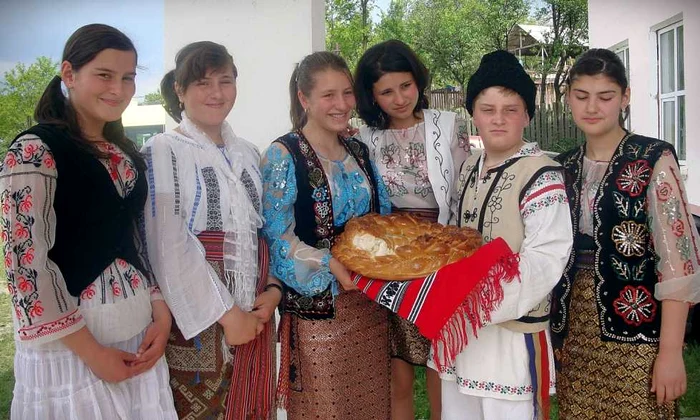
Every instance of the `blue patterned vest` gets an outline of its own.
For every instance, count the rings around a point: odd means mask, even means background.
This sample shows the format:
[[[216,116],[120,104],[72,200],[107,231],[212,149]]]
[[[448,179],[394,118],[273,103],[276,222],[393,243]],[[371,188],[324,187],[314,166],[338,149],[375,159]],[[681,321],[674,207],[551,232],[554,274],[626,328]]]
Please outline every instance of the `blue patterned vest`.
[[[307,245],[320,249],[331,249],[336,237],[343,231],[343,226],[336,226],[333,217],[330,186],[320,161],[310,144],[300,131],[288,133],[274,141],[281,144],[290,152],[294,162],[297,187],[297,198],[294,205],[295,223],[295,234]],[[334,316],[333,298],[330,287],[320,294],[311,297],[302,295],[286,286],[281,309],[305,319],[328,319]],[[339,138],[348,152],[356,161],[368,180],[372,191],[370,205],[370,212],[377,212],[379,208],[378,190],[375,175],[369,159],[368,146],[353,138],[345,139]],[[318,197],[313,197],[316,190]]]

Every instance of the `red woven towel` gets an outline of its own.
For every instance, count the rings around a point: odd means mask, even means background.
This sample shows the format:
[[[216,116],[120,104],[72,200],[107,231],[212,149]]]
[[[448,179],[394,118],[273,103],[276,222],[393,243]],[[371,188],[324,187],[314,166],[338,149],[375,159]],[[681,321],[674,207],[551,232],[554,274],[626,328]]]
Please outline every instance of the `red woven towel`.
[[[503,298],[502,282],[509,282],[519,276],[518,258],[503,239],[498,238],[483,246],[471,256],[444,267],[425,277],[407,281],[387,281],[367,278],[358,274],[353,274],[353,280],[363,293],[376,302],[415,324],[422,335],[432,341],[434,361],[439,370],[452,365],[456,357],[467,345],[468,336],[467,332],[470,327],[474,334],[490,319],[490,314],[499,305]]]

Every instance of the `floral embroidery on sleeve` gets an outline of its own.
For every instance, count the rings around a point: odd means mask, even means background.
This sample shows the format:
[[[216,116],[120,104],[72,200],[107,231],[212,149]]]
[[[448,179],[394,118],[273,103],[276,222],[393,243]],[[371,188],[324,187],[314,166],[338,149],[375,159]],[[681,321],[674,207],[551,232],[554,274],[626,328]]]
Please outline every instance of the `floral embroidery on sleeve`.
[[[648,197],[650,217],[648,223],[657,257],[656,269],[658,276],[655,297],[660,300],[671,299],[695,303],[700,301],[700,252],[700,239],[694,225],[692,217],[688,210],[686,195],[678,166],[671,152],[667,150],[655,165]]]
[[[69,297],[65,284],[56,269],[48,269],[46,256],[53,240],[48,233],[50,229],[49,207],[45,203],[52,203],[56,179],[55,161],[47,146],[40,139],[28,137],[13,142],[0,168],[0,203],[1,213],[0,225],[4,256],[4,263],[8,281],[8,289],[14,309],[14,316],[19,326],[17,333],[21,341],[35,340],[51,341],[82,327],[84,322],[75,302]]]

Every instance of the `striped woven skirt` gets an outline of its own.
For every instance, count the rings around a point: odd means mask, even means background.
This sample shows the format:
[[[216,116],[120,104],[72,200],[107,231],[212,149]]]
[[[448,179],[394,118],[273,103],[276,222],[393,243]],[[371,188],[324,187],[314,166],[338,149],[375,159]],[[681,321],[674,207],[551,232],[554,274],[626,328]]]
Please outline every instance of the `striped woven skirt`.
[[[166,356],[170,370],[170,381],[178,417],[184,419],[251,420],[276,420],[275,393],[275,350],[276,336],[274,316],[265,326],[263,332],[252,342],[229,349],[230,355],[224,355],[223,329],[217,322],[191,340],[186,341],[174,322],[166,351]],[[223,248],[224,232],[206,231],[197,236],[205,249],[207,260],[220,277],[224,277]],[[269,259],[267,244],[260,238],[259,247],[259,270],[258,293],[261,293],[267,282]]]

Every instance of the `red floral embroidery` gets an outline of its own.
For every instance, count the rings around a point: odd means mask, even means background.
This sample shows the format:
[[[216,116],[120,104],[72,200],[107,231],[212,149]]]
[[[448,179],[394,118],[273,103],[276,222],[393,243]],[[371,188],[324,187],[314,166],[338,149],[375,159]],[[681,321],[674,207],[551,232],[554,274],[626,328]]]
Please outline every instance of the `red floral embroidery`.
[[[622,317],[626,323],[637,327],[646,322],[651,322],[654,318],[656,313],[657,305],[646,288],[642,286],[635,287],[631,286],[626,286],[621,292],[619,297],[613,303],[615,312]]]
[[[12,254],[9,252],[5,254],[4,263],[5,268],[8,269],[12,266]]]
[[[5,195],[5,196],[2,201],[2,211],[3,215],[9,215],[10,209],[11,209],[11,205],[9,197],[9,195]]]
[[[8,153],[5,158],[4,165],[10,168],[14,168],[17,164],[18,162],[16,157],[14,153]]]
[[[684,222],[680,219],[676,219],[673,223],[671,227],[671,229],[675,236],[678,237],[682,236],[684,232]]]
[[[116,261],[119,267],[125,268],[128,265],[126,261],[120,258],[117,258]]]
[[[644,187],[649,183],[651,174],[651,169],[648,162],[645,160],[638,160],[625,165],[616,182],[617,185],[620,190],[627,192],[633,197],[639,196],[642,192]]]
[[[10,295],[14,296],[16,293],[16,291],[13,284],[8,282],[7,286],[8,292]]]
[[[121,290],[117,282],[116,281],[112,281],[111,285],[113,294],[116,296],[120,296],[121,294]]]
[[[92,298],[96,295],[95,286],[94,282],[88,286],[82,291],[80,296],[81,300],[88,300]]]
[[[35,144],[31,143],[29,143],[24,146],[23,152],[23,156],[25,159],[29,159],[33,157],[34,154],[38,151],[39,151],[39,146]]]
[[[22,222],[20,221],[19,221],[15,223],[15,228],[14,235],[16,239],[26,239],[30,237],[30,231],[28,226]]]
[[[44,159],[43,162],[46,167],[50,169],[53,169],[55,166],[55,162],[52,156],[51,155],[47,155]]]
[[[133,273],[130,279],[131,286],[135,289],[138,288],[141,279],[140,278],[137,273]]]
[[[27,280],[27,278],[23,276],[20,276],[17,280],[19,290],[24,293],[27,294],[33,292],[35,288],[33,283]]]
[[[687,276],[694,274],[695,274],[695,270],[691,260],[687,260],[684,265],[684,275]]]
[[[33,247],[31,247],[21,254],[20,259],[20,263],[23,265],[29,265],[32,263],[35,256],[35,252]]]
[[[658,184],[655,189],[656,193],[658,199],[662,201],[667,201],[669,197],[670,197],[672,193],[672,189],[669,183],[667,182],[663,182],[659,184]]]
[[[31,307],[30,312],[30,316],[35,317],[41,316],[43,313],[44,309],[42,306],[42,302],[38,299]]]

